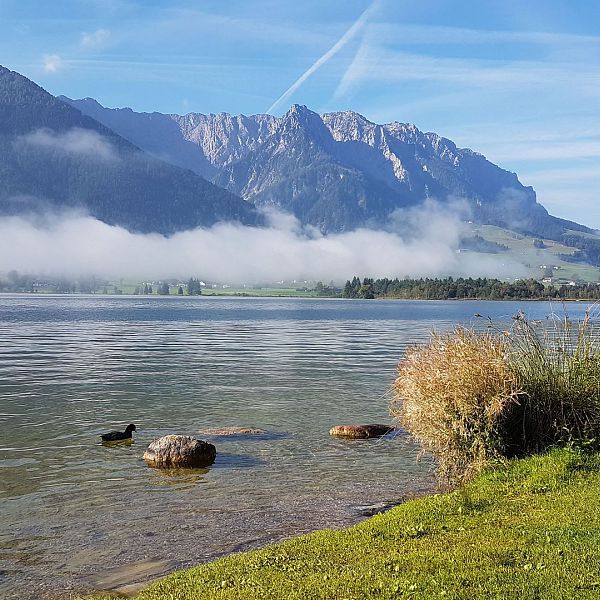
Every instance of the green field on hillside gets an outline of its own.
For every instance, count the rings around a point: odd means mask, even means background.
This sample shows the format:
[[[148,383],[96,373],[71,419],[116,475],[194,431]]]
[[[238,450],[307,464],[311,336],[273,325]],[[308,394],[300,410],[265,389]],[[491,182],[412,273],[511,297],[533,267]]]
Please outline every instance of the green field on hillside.
[[[571,255],[575,253],[576,249],[551,240],[543,240],[546,247],[542,249],[533,247],[535,238],[490,225],[471,225],[472,233],[480,236],[489,241],[507,246],[510,251],[497,255],[523,264],[529,273],[529,277],[540,279],[544,277],[547,271],[553,273],[553,278],[562,280],[592,282],[600,281],[600,269],[589,265],[573,263],[562,260],[559,255]]]

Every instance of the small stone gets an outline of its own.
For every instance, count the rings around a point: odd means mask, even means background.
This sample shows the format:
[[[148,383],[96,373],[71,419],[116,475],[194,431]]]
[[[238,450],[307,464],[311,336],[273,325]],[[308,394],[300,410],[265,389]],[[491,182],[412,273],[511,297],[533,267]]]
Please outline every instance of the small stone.
[[[160,468],[183,467],[204,467],[213,463],[216,455],[216,449],[214,445],[194,438],[189,436],[173,435],[169,435],[157,439],[150,443],[143,457],[146,463],[150,466]]]
[[[358,439],[363,439],[376,437],[380,437],[397,429],[393,426],[378,424],[368,424],[366,425],[336,425],[330,429],[329,434],[333,436],[340,437]]]
[[[391,509],[396,507],[404,501],[404,499],[398,499],[396,500],[379,502],[371,505],[361,506],[357,507],[359,516],[369,517],[374,516],[381,513],[386,512]]]
[[[266,433],[263,430],[255,428],[245,427],[241,427],[231,426],[233,427],[210,428],[202,429],[198,431],[199,434],[206,435],[220,436],[237,435],[258,435]]]

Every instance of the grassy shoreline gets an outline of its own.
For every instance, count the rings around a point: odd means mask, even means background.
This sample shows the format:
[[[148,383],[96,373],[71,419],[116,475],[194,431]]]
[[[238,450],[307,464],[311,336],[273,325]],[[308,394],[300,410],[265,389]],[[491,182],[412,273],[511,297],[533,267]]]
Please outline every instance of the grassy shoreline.
[[[410,501],[348,529],[338,531],[324,530],[253,551],[234,555],[172,574],[156,582],[136,596],[137,600],[164,600],[280,598],[300,599],[311,598],[453,598],[457,599],[486,598],[596,598],[600,596],[600,560],[597,553],[600,541],[600,454],[575,448],[567,448],[494,466],[454,492],[433,495]]]

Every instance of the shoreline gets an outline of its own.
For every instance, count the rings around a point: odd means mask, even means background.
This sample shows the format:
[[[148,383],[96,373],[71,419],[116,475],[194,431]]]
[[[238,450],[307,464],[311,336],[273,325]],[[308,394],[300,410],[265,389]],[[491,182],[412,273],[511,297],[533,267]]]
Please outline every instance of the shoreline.
[[[600,512],[595,501],[600,490],[600,453],[574,448],[564,448],[508,462],[486,470],[472,481],[451,492],[431,494],[408,501],[388,511],[341,530],[320,530],[253,551],[236,554],[171,574],[154,582],[134,597],[139,600],[161,600],[170,596],[182,600],[317,598],[428,598],[441,596],[486,599],[492,597],[513,598],[517,589],[521,597],[542,597],[554,600],[576,598],[597,592],[597,547],[600,542]],[[96,594],[86,600],[102,600],[110,596]]]
[[[90,580],[108,580],[112,578],[118,578],[120,584],[108,587],[92,587],[84,592],[71,591],[68,596],[59,591],[57,596],[52,596],[47,600],[73,600],[73,593],[85,595],[74,597],[82,600],[116,594],[128,598],[134,598],[142,591],[163,579],[179,572],[208,565],[217,561],[253,552],[259,552],[275,546],[326,531],[342,531],[353,528],[370,520],[374,517],[384,514],[409,502],[430,497],[439,493],[439,485],[435,484],[431,489],[409,492],[394,500],[383,500],[367,506],[356,507],[363,509],[352,522],[336,527],[321,527],[307,532],[295,533],[278,537],[261,545],[219,554],[208,560],[184,566],[184,561],[176,561],[177,564],[162,568],[162,564],[168,562],[160,559],[127,563],[106,569],[84,577]],[[142,579],[127,577],[127,572],[131,571],[138,572],[147,564],[150,568],[154,562],[157,566],[156,573]]]
[[[173,294],[165,295],[154,294],[150,295],[122,294],[82,293],[78,292],[70,293],[38,292],[0,292],[0,297],[55,298],[101,298],[114,299],[118,298],[131,299],[173,299],[177,301],[184,299],[192,299],[200,301],[207,298],[258,299],[275,299],[316,300],[334,301],[339,300],[353,302],[390,301],[413,302],[547,302],[560,304],[565,303],[583,303],[600,304],[600,298],[553,298],[545,297],[523,298],[497,298],[493,299],[472,297],[458,298],[409,298],[386,296],[380,296],[371,299],[359,298],[347,298],[340,296],[319,296],[284,294],[262,294],[214,293],[190,296],[186,295],[181,296]]]

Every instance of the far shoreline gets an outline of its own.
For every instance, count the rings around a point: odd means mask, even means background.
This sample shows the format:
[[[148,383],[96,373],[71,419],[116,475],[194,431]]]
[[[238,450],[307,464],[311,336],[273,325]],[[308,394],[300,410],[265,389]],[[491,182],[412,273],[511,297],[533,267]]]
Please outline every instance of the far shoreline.
[[[196,299],[200,300],[210,298],[245,299],[283,299],[306,300],[320,300],[331,301],[335,300],[368,302],[373,301],[430,302],[444,302],[448,301],[455,302],[473,301],[480,302],[546,302],[562,304],[567,303],[583,303],[600,304],[600,298],[550,298],[544,297],[522,298],[485,298],[469,297],[457,298],[453,297],[443,298],[408,298],[389,296],[379,296],[375,298],[348,298],[341,296],[323,296],[303,294],[268,294],[232,293],[209,293],[197,295],[184,295],[170,294],[166,295],[152,294],[114,294],[74,292],[70,293],[42,292],[13,292],[1,291],[0,297],[55,298],[100,298],[115,299],[119,298],[130,299]]]

